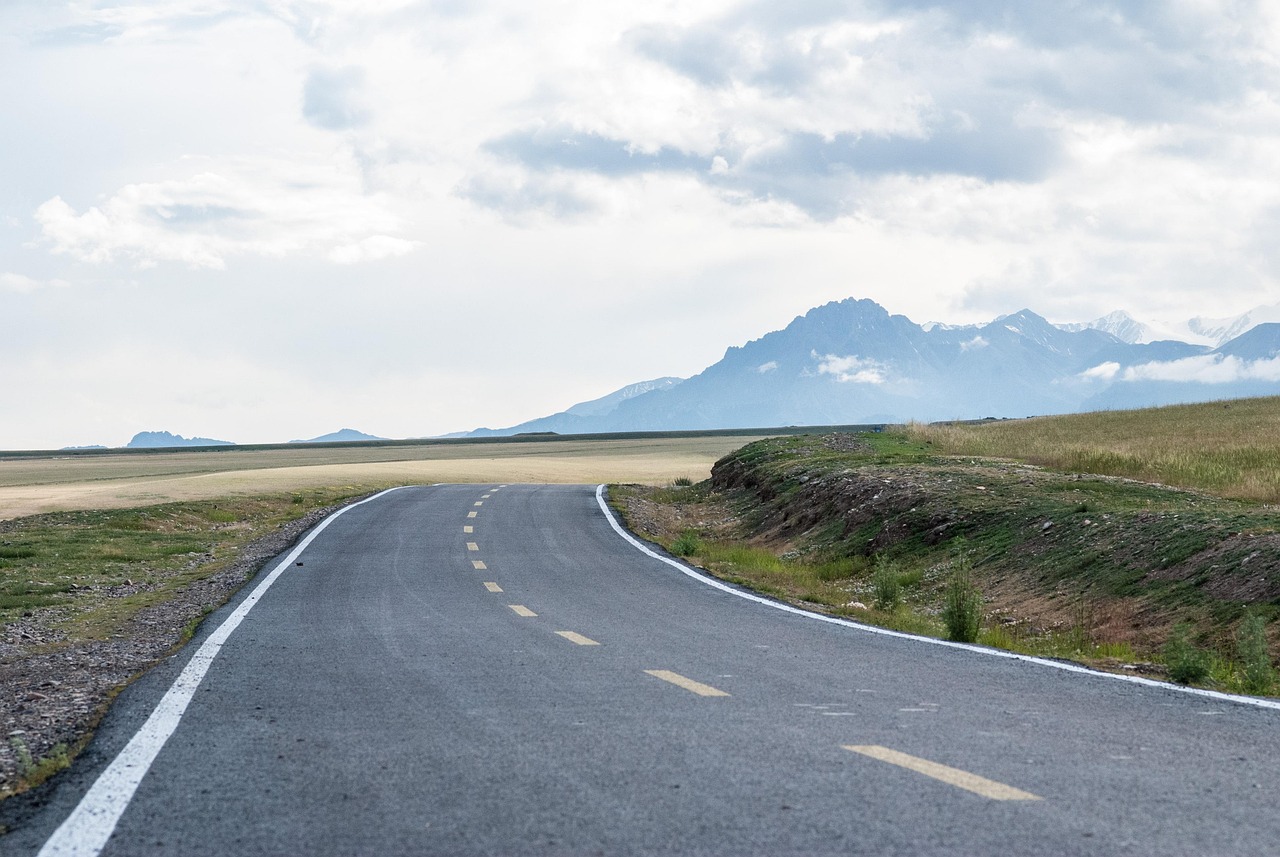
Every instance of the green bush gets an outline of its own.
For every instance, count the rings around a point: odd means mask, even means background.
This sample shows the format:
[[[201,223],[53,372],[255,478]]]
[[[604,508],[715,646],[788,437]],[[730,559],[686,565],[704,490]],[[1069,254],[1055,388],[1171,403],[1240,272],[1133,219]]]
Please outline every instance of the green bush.
[[[671,552],[678,556],[690,556],[697,552],[700,545],[700,541],[696,532],[692,530],[686,530],[671,544]]]
[[[901,585],[899,568],[896,563],[880,555],[876,558],[873,576],[874,604],[877,608],[886,611],[893,611],[901,601]]]
[[[674,487],[689,487],[694,484],[691,478],[687,477],[677,477],[673,482]]]
[[[1170,678],[1179,684],[1190,684],[1202,681],[1208,676],[1211,666],[1211,660],[1209,654],[1195,646],[1190,639],[1190,627],[1184,623],[1180,623],[1174,627],[1170,638],[1164,648],[1164,655]]]
[[[969,643],[976,642],[980,630],[982,597],[972,582],[971,564],[966,552],[963,540],[957,539],[951,577],[946,590],[942,616],[950,640]]]
[[[1266,694],[1274,684],[1275,677],[1267,644],[1265,620],[1258,614],[1250,614],[1242,621],[1237,638],[1237,653],[1240,663],[1242,688],[1247,694]]]

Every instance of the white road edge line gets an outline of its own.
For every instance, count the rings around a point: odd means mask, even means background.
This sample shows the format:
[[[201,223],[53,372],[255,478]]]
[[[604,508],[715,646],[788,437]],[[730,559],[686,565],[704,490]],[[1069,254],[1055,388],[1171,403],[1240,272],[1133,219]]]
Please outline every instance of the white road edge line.
[[[684,574],[704,584],[735,596],[786,612],[824,622],[856,629],[871,633],[933,645],[964,650],[983,655],[1027,662],[1068,672],[1121,681],[1198,696],[1220,701],[1276,710],[1280,710],[1280,701],[1243,696],[1167,683],[1141,677],[1121,675],[1094,670],[1079,665],[968,644],[915,635],[860,623],[836,617],[815,613],[732,587],[714,578],[709,577],[670,557],[657,553],[630,534],[619,523],[604,499],[605,484],[599,484],[596,490],[596,501],[615,532],[643,553],[678,570]]]
[[[179,724],[180,719],[198,687],[224,643],[276,580],[329,524],[349,510],[373,501],[400,488],[393,488],[342,508],[327,517],[308,533],[276,567],[240,604],[204,642],[179,675],[146,721],[125,747],[100,775],[70,815],[44,844],[37,857],[96,857],[102,851],[147,771]]]

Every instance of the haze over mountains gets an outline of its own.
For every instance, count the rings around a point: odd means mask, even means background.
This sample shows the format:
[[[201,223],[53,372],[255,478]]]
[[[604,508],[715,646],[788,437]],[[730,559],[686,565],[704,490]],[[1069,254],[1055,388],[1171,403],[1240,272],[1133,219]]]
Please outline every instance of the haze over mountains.
[[[1280,394],[1280,306],[1264,307],[1232,319],[1191,319],[1185,326],[1188,342],[1163,337],[1159,329],[1117,312],[1084,324],[1058,326],[1027,309],[982,325],[917,324],[870,301],[849,299],[815,308],[779,330],[739,347],[730,347],[722,359],[689,380],[667,378],[631,385],[617,393],[506,429],[477,429],[471,436],[506,435],[535,432],[575,433],[848,424],[1025,416]]]

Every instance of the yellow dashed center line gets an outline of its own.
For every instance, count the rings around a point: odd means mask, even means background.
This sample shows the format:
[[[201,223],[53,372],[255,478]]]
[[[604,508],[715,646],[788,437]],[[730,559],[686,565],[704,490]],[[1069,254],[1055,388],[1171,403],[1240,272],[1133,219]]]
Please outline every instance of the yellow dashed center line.
[[[578,645],[587,646],[596,646],[600,643],[585,636],[572,631],[557,631],[556,634]]]
[[[523,605],[507,605],[518,615],[524,617],[536,617],[537,614]]]
[[[470,520],[476,518],[477,514],[475,511],[470,511],[472,512],[468,512],[467,516]]]
[[[482,585],[491,593],[500,593],[503,591],[499,585],[495,582],[486,582]]]
[[[974,774],[877,745],[844,745],[844,749],[901,767],[994,800],[1016,800],[1037,801],[1043,799],[1038,796]]]
[[[464,534],[469,534],[474,532],[474,527],[470,525],[464,525],[463,530]]]
[[[476,501],[473,505],[477,507],[482,506],[483,504],[483,500],[478,500],[480,501]]]
[[[469,552],[475,552],[479,550],[478,544],[475,542],[467,542],[466,547]]]
[[[474,569],[479,570],[486,570],[487,568],[484,562],[479,560],[473,560],[472,563]]]
[[[698,695],[710,697],[728,697],[728,693],[673,672],[666,670],[644,670],[647,674],[683,688]]]

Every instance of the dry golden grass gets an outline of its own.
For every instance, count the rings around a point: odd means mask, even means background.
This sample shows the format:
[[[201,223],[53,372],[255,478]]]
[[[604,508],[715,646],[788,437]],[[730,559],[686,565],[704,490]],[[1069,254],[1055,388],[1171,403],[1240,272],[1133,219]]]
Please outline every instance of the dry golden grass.
[[[202,451],[0,460],[0,520],[51,511],[134,507],[178,500],[200,500],[335,487],[371,490],[394,485],[444,482],[569,483],[630,482],[661,485],[680,477],[704,479],[717,459],[755,438],[702,436],[689,438],[611,439],[430,444],[405,446]]]
[[[940,453],[1019,459],[1058,470],[1114,475],[1203,491],[1224,497],[1271,503],[1280,503],[1280,396],[1126,411],[1099,412],[974,425],[911,425],[908,430],[916,439],[931,442]]]

